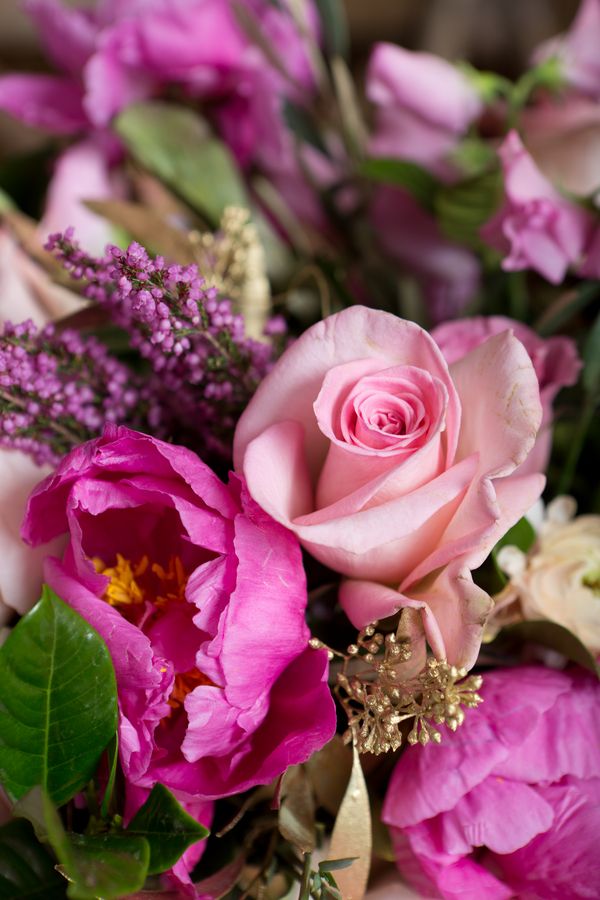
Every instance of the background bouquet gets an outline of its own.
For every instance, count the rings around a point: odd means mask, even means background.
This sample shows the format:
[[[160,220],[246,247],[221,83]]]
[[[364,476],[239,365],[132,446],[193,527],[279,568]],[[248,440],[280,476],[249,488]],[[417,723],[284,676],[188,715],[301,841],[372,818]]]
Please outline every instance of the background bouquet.
[[[343,8],[334,0],[102,0],[83,6],[49,0],[24,3],[48,60],[44,71],[0,75],[0,109],[47,134],[39,151],[0,163],[0,548],[0,670],[1,896],[86,899],[127,897],[258,898],[589,898],[599,896],[600,702],[600,492],[598,481],[600,370],[600,167],[598,154],[600,1],[584,0],[568,31],[541,44],[515,78],[386,42],[371,47],[363,72],[350,55]]]

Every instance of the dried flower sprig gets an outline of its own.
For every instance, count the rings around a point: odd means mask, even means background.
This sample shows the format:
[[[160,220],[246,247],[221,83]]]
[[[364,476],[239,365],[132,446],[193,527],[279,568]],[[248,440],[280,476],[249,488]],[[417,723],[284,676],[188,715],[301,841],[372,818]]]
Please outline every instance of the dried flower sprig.
[[[467,676],[467,670],[450,665],[444,660],[428,659],[423,670],[415,676],[404,680],[399,675],[399,666],[410,659],[412,653],[410,639],[398,639],[395,633],[384,634],[377,631],[376,621],[360,631],[356,643],[349,646],[346,654],[334,654],[342,658],[341,670],[337,676],[336,694],[347,715],[349,726],[343,739],[355,741],[359,752],[379,754],[398,749],[403,742],[402,723],[414,718],[414,723],[406,739],[411,744],[426,744],[431,740],[438,743],[443,739],[437,726],[444,724],[453,731],[462,724],[465,715],[462,707],[473,708],[483,701],[477,692],[483,683],[480,675]],[[312,646],[320,646],[320,641],[312,640]]]
[[[46,245],[62,262],[73,278],[85,281],[83,294],[105,308],[115,323],[128,332],[132,345],[160,377],[164,392],[168,394],[171,411],[187,432],[198,432],[205,450],[228,456],[235,423],[260,382],[274,362],[274,351],[271,345],[245,337],[244,318],[233,313],[230,300],[219,297],[216,287],[209,287],[196,265],[168,265],[162,257],[151,258],[141,245],[133,243],[125,251],[115,246],[107,248],[107,257],[98,259],[85,254],[73,238],[72,228],[63,233],[52,235]]]
[[[152,394],[151,385],[144,385],[129,368],[110,355],[105,346],[92,337],[83,338],[78,331],[68,330],[59,332],[50,324],[39,331],[31,320],[17,325],[6,323],[0,336],[0,445],[22,450],[32,456],[38,464],[56,464],[62,456],[75,446],[97,435],[106,422],[125,423],[143,429],[149,425],[160,431],[162,410]]]

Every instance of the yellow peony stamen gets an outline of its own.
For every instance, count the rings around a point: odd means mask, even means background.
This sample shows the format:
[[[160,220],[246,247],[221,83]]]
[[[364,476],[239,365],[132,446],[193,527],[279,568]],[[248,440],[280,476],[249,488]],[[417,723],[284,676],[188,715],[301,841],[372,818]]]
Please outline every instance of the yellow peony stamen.
[[[117,563],[111,567],[106,567],[103,561],[97,557],[92,559],[96,572],[109,578],[110,582],[106,589],[103,599],[112,606],[140,604],[144,602],[145,594],[143,588],[139,585],[137,580],[147,571],[149,564],[148,556],[144,556],[135,567],[120,554],[117,554]]]

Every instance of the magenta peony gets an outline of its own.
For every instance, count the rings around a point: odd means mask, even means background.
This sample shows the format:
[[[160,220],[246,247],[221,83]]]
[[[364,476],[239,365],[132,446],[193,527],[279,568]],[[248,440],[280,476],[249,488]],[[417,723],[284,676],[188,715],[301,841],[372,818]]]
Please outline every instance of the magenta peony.
[[[481,316],[444,323],[434,328],[431,334],[442,351],[448,364],[453,364],[492,336],[510,329],[523,344],[530,355],[539,383],[543,414],[542,426],[534,448],[520,468],[521,472],[545,471],[551,451],[553,409],[552,404],[561,387],[573,385],[577,380],[581,365],[574,339],[564,336],[556,336],[544,339],[523,323],[501,316]]]
[[[502,266],[506,271],[517,271],[530,268],[538,272],[548,281],[555,284],[562,282],[570,266],[578,264],[583,257],[593,221],[591,215],[575,203],[563,197],[541,173],[514,129],[507,136],[499,150],[503,170],[505,198],[500,210],[481,228],[481,237],[504,256]]]
[[[473,584],[469,570],[480,564],[496,541],[537,499],[544,484],[542,475],[512,476],[533,446],[541,418],[538,381],[525,347],[509,332],[496,335],[449,368],[432,337],[417,325],[383,312],[354,306],[311,327],[286,351],[259,388],[239,422],[235,439],[235,462],[255,500],[276,519],[296,533],[306,548],[323,563],[351,578],[342,588],[341,601],[352,622],[359,627],[408,605],[421,610],[429,642],[436,654],[460,665],[471,665],[476,655],[490,598]]]
[[[543,668],[523,667],[484,675],[483,704],[467,716],[464,724],[456,733],[445,735],[443,744],[409,749],[401,758],[389,784],[382,817],[390,827],[398,866],[404,876],[424,895],[454,900],[509,900],[515,896],[527,900],[575,900],[600,896],[600,858],[596,849],[600,823],[600,686],[596,678],[580,670],[558,672]]]
[[[46,580],[59,596],[92,624],[106,641],[116,669],[120,708],[120,759],[127,780],[134,790],[162,782],[184,800],[218,798],[270,781],[291,765],[303,761],[330,739],[335,727],[334,704],[327,685],[327,653],[308,649],[309,632],[304,620],[307,588],[297,540],[256,506],[237,475],[226,485],[190,451],[122,427],[108,426],[103,437],[76,448],[32,494],[22,533],[34,545],[67,531],[70,539],[62,560],[51,558],[46,563]]]

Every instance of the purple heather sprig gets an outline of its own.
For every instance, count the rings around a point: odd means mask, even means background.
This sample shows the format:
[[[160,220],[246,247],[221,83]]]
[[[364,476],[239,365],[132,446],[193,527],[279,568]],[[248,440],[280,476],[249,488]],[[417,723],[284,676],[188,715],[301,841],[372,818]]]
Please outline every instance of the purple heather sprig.
[[[22,450],[32,456],[38,464],[56,464],[64,454],[80,443],[98,435],[106,422],[125,423],[142,428],[150,426],[160,430],[162,412],[149,387],[143,384],[129,368],[110,355],[105,346],[93,337],[84,338],[75,330],[57,331],[52,324],[38,330],[31,320],[17,325],[5,323],[0,339],[0,445]]]
[[[125,251],[113,245],[107,248],[107,255],[100,259],[87,255],[73,239],[73,229],[68,229],[65,233],[50,236],[46,247],[60,259],[73,278],[86,281],[82,294],[106,309],[113,321],[130,334],[131,344],[149,364],[161,381],[171,411],[185,431],[200,434],[204,449],[229,456],[236,421],[260,382],[274,363],[274,346],[245,337],[243,318],[233,312],[231,302],[219,296],[215,288],[207,286],[196,265],[170,265],[161,257],[152,258],[140,244],[132,243]]]

